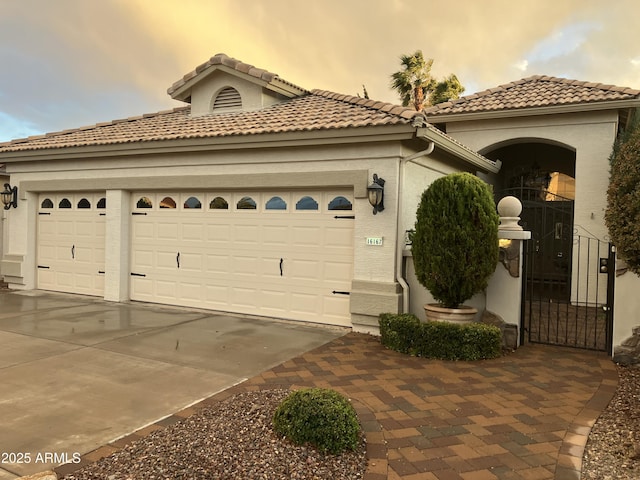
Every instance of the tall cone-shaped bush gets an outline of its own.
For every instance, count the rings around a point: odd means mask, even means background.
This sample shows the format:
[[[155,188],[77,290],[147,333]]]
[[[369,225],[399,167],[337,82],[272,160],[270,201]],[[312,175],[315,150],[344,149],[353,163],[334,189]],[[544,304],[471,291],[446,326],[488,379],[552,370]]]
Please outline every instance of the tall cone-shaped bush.
[[[419,282],[430,291],[433,297],[445,307],[456,308],[487,287],[488,281],[497,266],[499,252],[498,239],[498,228],[499,220],[490,186],[480,179],[468,173],[456,173],[437,179],[423,192],[416,216],[415,231],[412,242],[412,251],[416,274]]]

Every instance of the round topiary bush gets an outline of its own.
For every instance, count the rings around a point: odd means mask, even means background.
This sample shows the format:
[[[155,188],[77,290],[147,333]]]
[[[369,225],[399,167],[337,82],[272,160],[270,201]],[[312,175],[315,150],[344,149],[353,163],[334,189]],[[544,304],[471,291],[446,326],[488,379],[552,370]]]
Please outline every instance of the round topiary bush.
[[[415,232],[412,238],[412,251],[416,275],[421,284],[427,288],[435,299],[447,308],[456,308],[487,287],[488,281],[496,267],[499,255],[498,234],[499,217],[497,213],[491,187],[479,178],[467,173],[455,173],[437,179],[423,192],[416,216]]]
[[[309,443],[324,452],[338,454],[348,449],[355,450],[358,444],[360,433],[360,428],[355,410],[346,398],[334,390],[317,388],[308,388],[293,392],[280,404],[274,415],[273,424],[276,431],[298,445]]]

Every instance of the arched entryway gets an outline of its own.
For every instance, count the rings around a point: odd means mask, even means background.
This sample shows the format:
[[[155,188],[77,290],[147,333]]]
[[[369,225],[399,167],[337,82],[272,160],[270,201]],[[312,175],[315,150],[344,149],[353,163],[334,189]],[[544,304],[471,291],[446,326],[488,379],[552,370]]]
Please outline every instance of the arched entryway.
[[[531,233],[531,239],[525,243],[521,340],[601,350],[608,350],[610,341],[610,316],[607,310],[607,276],[599,273],[600,258],[609,258],[609,244],[577,233],[574,223],[576,176],[576,150],[570,146],[537,139],[519,139],[486,148],[481,153],[488,158],[502,161],[502,167],[498,176],[493,179],[496,201],[509,194],[520,199],[523,205],[520,224]]]

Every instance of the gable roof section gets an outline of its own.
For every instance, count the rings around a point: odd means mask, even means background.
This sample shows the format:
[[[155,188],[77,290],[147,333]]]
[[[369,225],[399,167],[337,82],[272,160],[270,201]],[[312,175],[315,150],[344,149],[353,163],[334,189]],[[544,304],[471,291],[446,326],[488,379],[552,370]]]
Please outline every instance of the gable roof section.
[[[215,114],[192,117],[188,106],[166,111],[74,129],[0,143],[0,153],[121,144],[170,140],[241,136],[379,126],[410,125],[418,112],[406,107],[320,90],[315,91],[263,109],[254,111]]]
[[[208,61],[200,65],[177,81],[166,92],[174,99],[190,103],[191,99],[191,90],[194,85],[217,70],[221,70],[231,74],[244,78],[250,82],[257,83],[268,89],[290,98],[308,93],[308,91],[292,83],[282,79],[276,74],[230,57],[223,53],[219,53],[210,58]]]
[[[640,105],[640,90],[555,77],[537,75],[526,78],[431,107],[425,111],[429,118],[437,121],[444,121],[444,117],[453,119],[458,116],[489,114],[503,112],[502,116],[511,115],[518,111],[526,110],[530,115],[532,109],[537,109],[541,113],[549,113],[553,110],[571,111],[592,110]]]

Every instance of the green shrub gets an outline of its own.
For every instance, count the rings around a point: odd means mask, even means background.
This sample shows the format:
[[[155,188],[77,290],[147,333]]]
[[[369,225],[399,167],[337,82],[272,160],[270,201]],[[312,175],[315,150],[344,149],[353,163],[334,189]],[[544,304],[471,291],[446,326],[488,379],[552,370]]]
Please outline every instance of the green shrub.
[[[273,424],[276,431],[298,445],[309,443],[324,452],[338,454],[347,449],[354,450],[358,444],[360,433],[360,427],[355,410],[346,398],[334,390],[317,388],[308,388],[293,392],[280,404],[274,415]]]
[[[487,287],[488,280],[495,270],[499,257],[498,234],[499,217],[497,213],[491,187],[479,178],[467,173],[456,173],[437,179],[423,192],[416,216],[415,231],[412,236],[412,252],[417,280],[430,291],[433,297],[445,307],[456,308],[474,295]]]
[[[397,314],[384,313],[380,315],[379,324],[382,344],[391,349],[403,353],[411,353],[413,348],[413,340],[417,337],[420,327],[420,322],[418,318],[411,314]]]
[[[640,276],[640,114],[637,110],[629,126],[621,135],[614,146],[610,157],[611,169],[607,198],[607,208],[605,214],[605,221],[612,241],[615,245],[619,256],[625,260],[630,270]]]
[[[381,343],[386,347],[392,350],[417,356],[445,360],[477,360],[501,357],[502,351],[502,334],[498,327],[481,323],[457,324],[445,322],[422,322],[412,314],[392,314],[386,313],[380,315],[379,323],[381,336]]]

